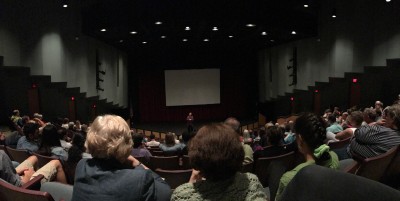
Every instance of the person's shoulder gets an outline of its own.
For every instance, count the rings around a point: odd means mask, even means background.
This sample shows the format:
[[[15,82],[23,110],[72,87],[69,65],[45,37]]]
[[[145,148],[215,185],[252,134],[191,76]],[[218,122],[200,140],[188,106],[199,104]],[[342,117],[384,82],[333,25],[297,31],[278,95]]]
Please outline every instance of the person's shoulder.
[[[176,201],[183,200],[187,200],[192,199],[195,194],[197,194],[195,190],[194,185],[191,183],[186,183],[177,187],[173,192],[171,197],[171,201],[173,200]]]

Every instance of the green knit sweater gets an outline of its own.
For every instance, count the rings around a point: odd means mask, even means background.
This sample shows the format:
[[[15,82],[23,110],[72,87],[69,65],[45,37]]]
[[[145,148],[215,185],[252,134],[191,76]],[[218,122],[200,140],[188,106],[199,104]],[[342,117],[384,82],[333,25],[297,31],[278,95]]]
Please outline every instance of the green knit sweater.
[[[266,195],[261,184],[258,179],[254,174],[248,173],[236,173],[236,175],[230,179],[223,181],[216,182],[212,182],[205,180],[198,182],[194,183],[187,183],[182,185],[175,189],[171,197],[171,201],[214,201],[212,200],[219,201],[263,201],[268,200]]]

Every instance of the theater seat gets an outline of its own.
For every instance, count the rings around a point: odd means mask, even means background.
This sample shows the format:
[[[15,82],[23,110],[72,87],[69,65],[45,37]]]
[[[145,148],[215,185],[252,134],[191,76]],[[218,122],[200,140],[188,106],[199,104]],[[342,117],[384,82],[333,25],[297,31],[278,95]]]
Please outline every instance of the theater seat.
[[[281,200],[284,201],[357,201],[400,201],[400,192],[381,183],[355,175],[346,173],[339,171],[316,165],[312,165],[306,167],[299,171],[286,188],[282,195]]]

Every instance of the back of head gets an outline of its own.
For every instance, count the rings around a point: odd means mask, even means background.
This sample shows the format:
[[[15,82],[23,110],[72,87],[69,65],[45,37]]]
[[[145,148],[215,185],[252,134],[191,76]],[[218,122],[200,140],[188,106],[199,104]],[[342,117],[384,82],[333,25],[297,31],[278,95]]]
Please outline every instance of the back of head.
[[[133,144],[129,126],[128,125],[123,118],[115,115],[105,115],[103,116],[99,116],[95,119],[91,125],[87,134],[87,139],[85,145],[88,152],[95,158],[101,158],[106,159],[113,158],[124,164],[130,154]]]
[[[140,134],[136,133],[132,135],[134,145],[133,143],[133,147],[136,148],[137,148],[141,146],[143,142],[143,136]]]
[[[165,144],[168,146],[174,146],[175,144],[175,138],[173,133],[169,132],[168,132],[165,137]]]
[[[26,137],[29,138],[29,134],[33,134],[39,129],[39,125],[35,123],[31,122],[29,122],[25,124],[23,128],[23,132]]]
[[[326,139],[326,123],[321,117],[316,115],[312,113],[305,113],[298,117],[295,122],[294,127],[296,134],[300,135],[304,142],[307,144],[311,151],[312,151],[319,147],[320,145],[324,144],[324,140]]]
[[[58,135],[57,129],[55,126],[50,124],[45,126],[42,131],[42,146],[46,147],[61,146],[59,134]]]
[[[79,162],[80,159],[82,159],[82,154],[85,150],[84,143],[85,145],[85,139],[82,134],[76,132],[72,140],[72,146],[68,151],[68,162],[75,163]]]
[[[330,124],[332,124],[336,122],[336,116],[332,114],[330,114],[327,118]]]
[[[238,133],[240,133],[239,127],[240,129],[240,123],[237,119],[233,117],[230,117],[228,118],[224,121],[224,125],[225,124],[229,126],[235,131]]]
[[[269,129],[267,129],[268,142],[272,145],[276,146],[280,145],[283,139],[283,134],[282,129],[276,126],[272,126],[274,127],[269,127]]]
[[[149,136],[150,140],[151,140],[155,139],[155,135],[153,133]]]
[[[365,108],[363,112],[364,116],[364,120],[368,123],[375,121],[377,117],[376,110],[376,109],[369,108]]]
[[[189,144],[189,154],[190,161],[194,169],[199,170],[202,176],[211,181],[221,181],[229,178],[235,175],[236,172],[240,170],[244,159],[244,151],[238,135],[232,128],[226,125],[220,123],[218,124],[214,124],[203,126],[191,140]]]
[[[400,129],[400,106],[399,104],[395,104],[391,106],[390,106],[386,109],[385,110],[385,116],[389,116],[393,121],[393,129],[397,129],[396,130]]]
[[[363,121],[363,113],[360,111],[355,111],[351,112],[351,113],[348,118],[350,118],[350,120],[352,124],[352,126],[357,128],[361,126]]]

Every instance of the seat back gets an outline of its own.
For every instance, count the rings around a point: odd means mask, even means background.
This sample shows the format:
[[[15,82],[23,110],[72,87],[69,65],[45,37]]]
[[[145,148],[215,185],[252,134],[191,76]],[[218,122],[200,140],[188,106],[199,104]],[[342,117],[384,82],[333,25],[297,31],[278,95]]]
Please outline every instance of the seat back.
[[[71,185],[61,183],[57,182],[47,182],[43,183],[40,189],[40,191],[46,192],[50,194],[54,199],[54,200],[59,201],[59,200],[68,201],[72,200],[73,186]]]
[[[154,171],[158,174],[163,178],[164,178],[166,182],[170,185],[171,189],[174,189],[178,187],[178,186],[188,182],[190,178],[192,173],[192,169],[182,170],[166,170],[158,168]]]
[[[167,157],[161,156],[153,156],[151,157],[150,158],[150,163],[151,169],[155,170],[156,169],[158,168],[166,170],[178,170],[179,168],[179,157],[177,156],[171,156]]]
[[[41,155],[36,153],[31,153],[34,155],[38,158],[37,168],[41,168],[42,167],[52,160],[56,160],[57,158],[54,157]]]
[[[254,172],[258,177],[260,181],[263,185],[264,187],[268,186],[268,179],[271,173],[271,167],[270,167],[272,163],[277,166],[279,166],[285,170],[283,171],[286,171],[293,168],[295,160],[295,152],[291,152],[279,156],[271,157],[264,157],[258,158],[255,162],[254,168]]]
[[[0,180],[0,200],[3,201],[32,201],[54,201],[54,200],[49,193],[45,192],[38,191],[26,189],[19,187],[17,187],[2,180]]]
[[[190,166],[189,156],[187,155],[183,155],[182,158],[182,169],[192,169],[191,164]]]
[[[397,146],[392,148],[385,153],[375,157],[369,158],[364,159],[361,163],[360,167],[357,171],[356,174],[376,181],[380,181],[389,165],[392,160],[396,154],[399,146]]]
[[[394,188],[399,188],[400,186],[400,182],[399,184],[400,178],[400,147],[399,147],[396,154],[393,158],[386,171],[385,172],[382,182]]]
[[[328,143],[328,145],[332,151],[334,149],[339,149],[345,147],[350,144],[350,139],[352,138],[348,138],[346,139],[334,142],[332,142]]]
[[[7,146],[6,145],[7,152],[9,155],[11,159],[11,160],[16,161],[20,163],[21,163],[25,160],[30,156],[29,152],[26,150],[14,149]]]
[[[152,150],[150,151],[153,156],[164,156],[164,152],[161,150],[156,150],[158,151],[154,150]]]

